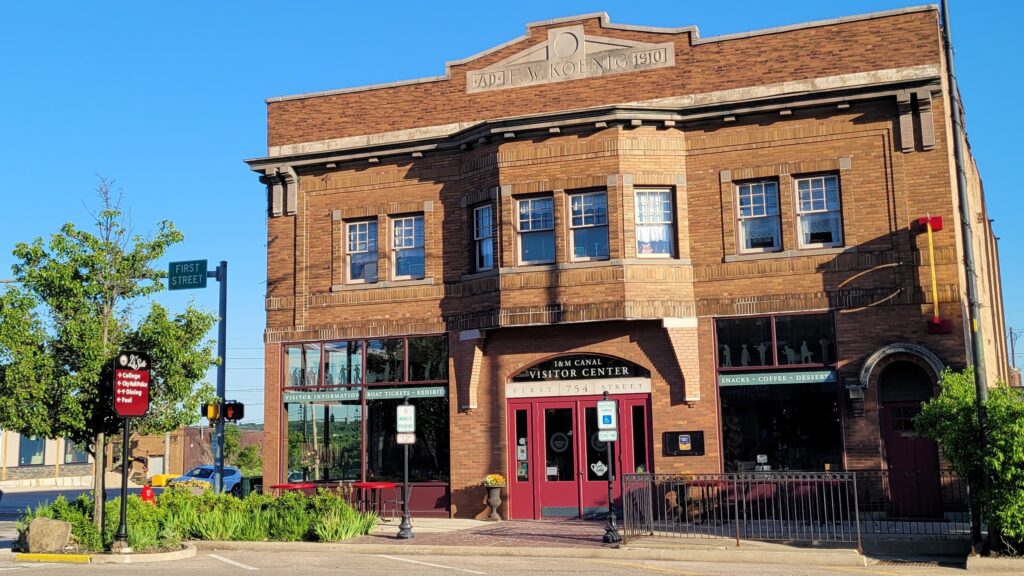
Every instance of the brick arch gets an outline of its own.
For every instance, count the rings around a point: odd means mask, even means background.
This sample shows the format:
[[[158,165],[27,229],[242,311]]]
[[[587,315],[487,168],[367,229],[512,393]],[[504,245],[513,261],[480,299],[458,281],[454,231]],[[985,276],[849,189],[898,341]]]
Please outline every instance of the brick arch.
[[[933,375],[937,382],[945,365],[933,352],[922,346],[910,343],[892,343],[877,350],[866,359],[859,374],[859,385],[866,388],[872,383],[877,384],[879,377],[886,367],[898,361],[908,361],[918,365]]]
[[[507,383],[516,375],[528,369],[548,361],[562,357],[584,355],[601,356],[611,358],[628,362],[647,370],[650,375],[657,374],[661,374],[647,361],[641,361],[635,356],[641,356],[647,358],[643,355],[625,351],[621,351],[615,354],[611,354],[603,351],[598,351],[588,348],[574,350],[570,352],[562,352],[551,354],[539,354],[534,358],[523,364],[509,371],[504,379]]]

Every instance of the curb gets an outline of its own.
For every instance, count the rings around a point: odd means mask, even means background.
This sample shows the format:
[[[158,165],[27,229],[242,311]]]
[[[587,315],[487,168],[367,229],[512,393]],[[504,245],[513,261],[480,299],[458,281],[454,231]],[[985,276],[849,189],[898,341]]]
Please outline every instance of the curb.
[[[109,564],[129,564],[163,562],[184,559],[194,557],[197,552],[196,546],[190,543],[182,549],[168,552],[121,554],[111,554],[107,553],[95,554],[66,554],[44,553],[13,553],[13,560],[17,562],[46,563]]]
[[[996,557],[986,557],[974,555],[966,558],[966,570],[974,572],[1003,572],[1017,574],[1024,573],[1024,559],[1020,558]]]
[[[737,550],[720,548],[670,549],[616,548],[505,547],[486,547],[486,556],[494,557],[658,560],[707,562],[725,562],[814,565],[821,566],[867,566],[867,559],[853,550],[844,550],[832,552],[796,551],[770,551],[761,549]],[[420,555],[445,556],[480,556],[483,550],[479,547],[461,546],[363,544],[288,542],[258,542],[196,541],[196,546],[205,550],[300,552],[321,551],[346,552],[357,554]]]

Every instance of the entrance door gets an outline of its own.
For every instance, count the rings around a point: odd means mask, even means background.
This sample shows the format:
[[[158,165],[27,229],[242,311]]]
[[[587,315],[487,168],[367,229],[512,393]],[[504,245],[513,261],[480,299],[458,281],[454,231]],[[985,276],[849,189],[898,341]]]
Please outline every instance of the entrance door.
[[[619,441],[613,443],[612,461],[608,462],[607,445],[599,441],[596,423],[596,404],[600,397],[585,397],[566,399],[536,399],[510,400],[508,406],[509,436],[510,517],[515,518],[592,518],[606,515],[608,503],[608,476],[614,472],[613,497],[619,499],[621,485],[617,480],[621,470],[632,472],[639,468],[649,470],[649,447],[647,397],[617,398],[619,413]]]
[[[913,419],[920,411],[921,402],[892,402],[883,404],[881,411],[881,423],[888,467],[890,506],[892,515],[905,518],[936,518],[941,516],[939,465],[937,445],[933,440],[919,435],[914,428]]]

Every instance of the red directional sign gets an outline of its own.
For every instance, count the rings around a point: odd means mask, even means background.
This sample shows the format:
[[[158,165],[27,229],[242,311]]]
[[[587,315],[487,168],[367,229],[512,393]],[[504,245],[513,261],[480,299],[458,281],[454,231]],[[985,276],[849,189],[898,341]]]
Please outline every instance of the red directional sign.
[[[140,417],[145,415],[149,407],[150,370],[150,359],[146,354],[134,352],[121,352],[114,360],[113,406],[116,413],[120,418]]]

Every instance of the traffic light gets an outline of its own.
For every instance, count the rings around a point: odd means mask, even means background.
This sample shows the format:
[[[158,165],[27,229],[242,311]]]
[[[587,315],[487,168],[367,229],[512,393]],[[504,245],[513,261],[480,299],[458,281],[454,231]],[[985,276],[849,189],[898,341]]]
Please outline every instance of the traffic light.
[[[201,408],[201,416],[206,418],[212,422],[217,420],[221,417],[222,407],[219,403],[206,403]]]
[[[235,422],[241,420],[244,416],[244,404],[236,401],[232,401],[224,403],[223,408],[222,415],[225,420]]]

